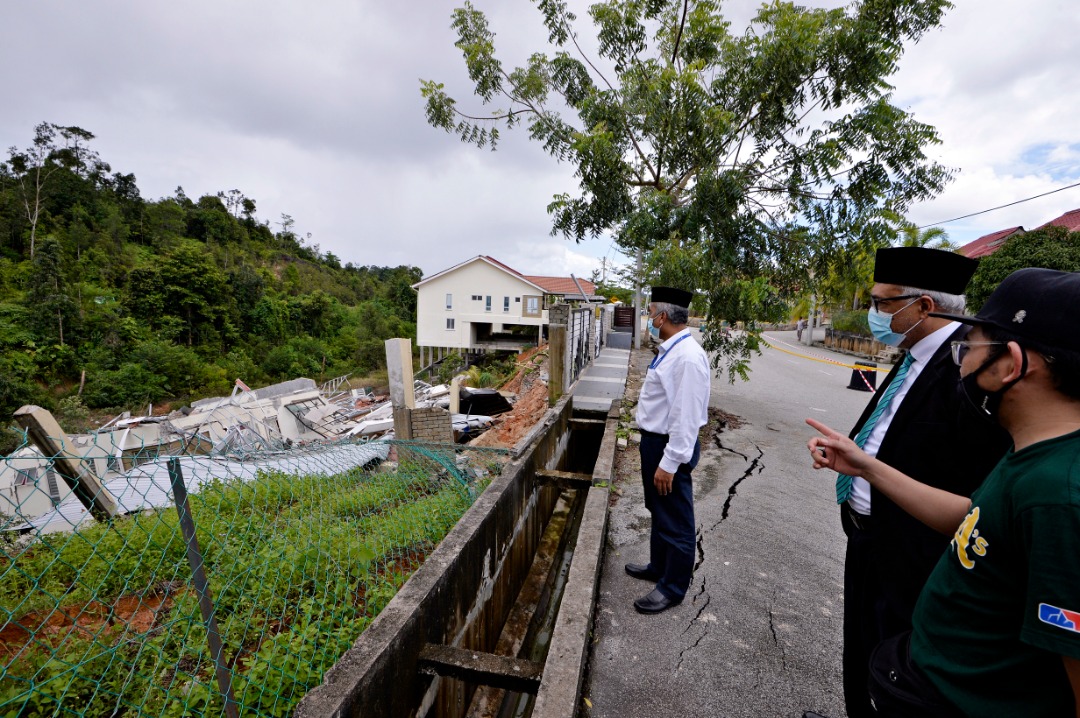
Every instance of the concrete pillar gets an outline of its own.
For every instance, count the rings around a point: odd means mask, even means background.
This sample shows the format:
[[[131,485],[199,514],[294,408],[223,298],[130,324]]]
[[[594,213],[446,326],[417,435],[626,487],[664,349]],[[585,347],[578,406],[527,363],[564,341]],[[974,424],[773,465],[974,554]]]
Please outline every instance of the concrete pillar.
[[[456,376],[451,380],[450,389],[450,399],[449,410],[451,414],[456,414],[460,413],[460,394],[461,376]]]
[[[385,340],[388,375],[392,405],[396,408],[415,408],[415,403],[411,340],[399,338]]]
[[[412,415],[413,409],[395,406],[393,409],[393,416],[395,439],[406,440],[413,439]]]
[[[562,396],[565,390],[566,365],[565,361],[566,351],[566,332],[567,328],[565,324],[549,324],[549,354],[548,358],[549,378],[549,405],[554,406]]]
[[[26,405],[17,410],[14,415],[16,422],[22,427],[44,456],[54,458],[54,469],[70,487],[79,500],[98,521],[110,520],[119,513],[118,501],[100,482],[97,476],[93,473],[89,462],[85,462],[68,441],[66,435],[49,411],[35,405]]]

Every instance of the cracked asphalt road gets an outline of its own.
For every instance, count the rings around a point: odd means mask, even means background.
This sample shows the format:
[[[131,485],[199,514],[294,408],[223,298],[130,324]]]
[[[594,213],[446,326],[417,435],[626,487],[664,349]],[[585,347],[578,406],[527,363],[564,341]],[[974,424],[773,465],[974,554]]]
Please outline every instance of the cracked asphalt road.
[[[589,702],[580,713],[593,718],[740,717],[800,716],[809,709],[834,718],[844,717],[840,673],[843,537],[833,493],[833,476],[811,470],[804,446],[812,431],[802,420],[809,415],[844,431],[853,424],[870,394],[847,389],[851,369],[767,349],[752,361],[752,380],[731,385],[714,377],[711,400],[712,421],[702,434],[702,456],[695,473],[697,556],[693,583],[683,604],[656,616],[640,616],[631,601],[653,587],[624,573],[624,563],[647,561],[649,517],[644,507],[636,448],[633,444],[617,457],[618,495],[612,503],[592,648],[584,693]],[[794,332],[765,332],[787,350],[850,363],[851,357],[795,344]],[[634,352],[626,397],[635,398],[651,352]]]

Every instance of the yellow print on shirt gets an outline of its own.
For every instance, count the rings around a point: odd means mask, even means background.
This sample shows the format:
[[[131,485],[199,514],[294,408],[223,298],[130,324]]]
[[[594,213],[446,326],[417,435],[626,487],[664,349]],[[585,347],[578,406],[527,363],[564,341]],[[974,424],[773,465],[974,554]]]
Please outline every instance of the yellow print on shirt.
[[[979,536],[979,532],[976,526],[978,522],[980,513],[979,507],[974,507],[958,528],[951,543],[956,549],[958,558],[962,566],[968,570],[975,566],[974,560],[967,554],[969,550],[978,556],[985,556],[988,543],[985,539]]]

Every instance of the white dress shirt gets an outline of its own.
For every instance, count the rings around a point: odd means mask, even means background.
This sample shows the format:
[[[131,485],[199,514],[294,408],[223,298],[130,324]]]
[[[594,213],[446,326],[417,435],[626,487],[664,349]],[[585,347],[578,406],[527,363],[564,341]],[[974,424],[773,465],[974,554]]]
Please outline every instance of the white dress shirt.
[[[960,325],[956,322],[950,322],[943,327],[923,338],[909,350],[913,360],[901,386],[894,395],[889,405],[878,419],[867,439],[863,449],[868,455],[876,457],[878,451],[892,421],[905,397],[929,361],[947,339]],[[852,482],[852,492],[847,501],[857,513],[871,515],[871,493],[869,483],[861,477],[855,477]]]
[[[645,431],[670,436],[659,467],[673,474],[680,465],[691,460],[700,428],[707,423],[711,381],[711,373],[707,354],[691,336],[688,327],[663,342],[646,375],[639,397],[636,420],[639,428]]]

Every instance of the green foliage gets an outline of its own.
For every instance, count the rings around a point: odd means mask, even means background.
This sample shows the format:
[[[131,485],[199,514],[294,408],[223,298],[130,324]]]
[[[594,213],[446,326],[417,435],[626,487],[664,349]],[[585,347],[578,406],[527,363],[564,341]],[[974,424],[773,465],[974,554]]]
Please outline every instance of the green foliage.
[[[456,351],[452,351],[443,358],[436,372],[436,377],[440,383],[449,383],[455,375],[459,373],[463,367],[463,360],[460,354]]]
[[[978,268],[967,288],[968,312],[976,313],[1000,282],[1011,273],[1019,269],[1029,267],[1039,267],[1074,272],[1080,271],[1080,232],[1070,232],[1065,228],[1052,226],[1013,236],[993,254],[980,260]]]
[[[89,411],[78,395],[71,395],[59,400],[55,417],[57,421],[68,433],[84,433],[90,429],[89,416]]]
[[[633,289],[612,284],[597,283],[597,294],[601,295],[609,300],[616,299],[626,304],[632,304],[634,291]]]
[[[832,316],[832,328],[838,331],[859,334],[867,336],[871,335],[867,318],[868,312],[864,310],[855,310],[851,311],[843,311],[835,312]]]
[[[84,370],[87,383],[81,399],[88,408],[140,409],[148,403],[226,393],[236,377],[254,385],[303,375],[318,380],[344,374],[376,371],[385,364],[384,340],[393,337],[415,337],[416,294],[410,287],[422,278],[418,267],[356,266],[305,244],[288,216],[277,234],[255,216],[256,202],[236,189],[191,199],[178,187],[175,196],[148,202],[141,197],[133,174],[113,173],[89,146],[94,135],[80,128],[41,123],[27,149],[12,148],[0,166],[0,378],[0,423],[22,404],[37,403],[50,408],[74,390]]]
[[[927,157],[926,148],[939,142],[936,132],[890,102],[888,77],[896,71],[904,48],[938,25],[949,4],[946,0],[857,0],[846,8],[822,9],[781,2],[763,4],[746,33],[732,33],[718,0],[676,1],[609,0],[588,8],[597,37],[599,59],[583,55],[573,15],[562,1],[539,2],[552,54],[533,53],[522,67],[508,68],[499,60],[487,17],[470,2],[453,12],[452,23],[476,97],[483,103],[509,103],[504,110],[462,112],[440,82],[421,81],[428,122],[480,147],[497,145],[500,129],[526,124],[530,136],[558,161],[572,164],[579,179],[578,192],[557,194],[548,206],[553,231],[578,241],[611,232],[625,253],[645,252],[647,269],[639,281],[665,280],[704,290],[698,310],[715,320],[744,321],[753,335],[757,321],[781,320],[791,299],[828,274],[841,247],[861,243],[880,246],[889,226],[886,211],[901,215],[910,204],[936,195],[952,173]],[[746,375],[745,362],[758,343],[752,337],[723,335],[712,321],[706,330],[706,346],[718,352],[731,377]]]

